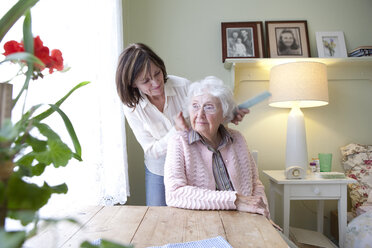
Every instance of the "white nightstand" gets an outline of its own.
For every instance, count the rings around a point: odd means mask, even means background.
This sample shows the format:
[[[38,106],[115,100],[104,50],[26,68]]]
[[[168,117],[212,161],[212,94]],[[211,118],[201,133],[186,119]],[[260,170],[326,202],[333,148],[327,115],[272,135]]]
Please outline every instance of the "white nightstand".
[[[292,200],[318,200],[317,211],[317,231],[323,234],[323,224],[324,200],[338,200],[338,214],[339,236],[339,247],[344,248],[344,236],[347,223],[347,184],[356,182],[355,180],[350,178],[340,179],[327,179],[317,178],[313,175],[307,175],[307,179],[286,179],[284,172],[284,170],[264,170],[263,173],[268,176],[270,181],[269,206],[271,216],[274,221],[275,219],[275,192],[283,196],[283,229],[284,233],[288,238],[289,234],[290,202]]]

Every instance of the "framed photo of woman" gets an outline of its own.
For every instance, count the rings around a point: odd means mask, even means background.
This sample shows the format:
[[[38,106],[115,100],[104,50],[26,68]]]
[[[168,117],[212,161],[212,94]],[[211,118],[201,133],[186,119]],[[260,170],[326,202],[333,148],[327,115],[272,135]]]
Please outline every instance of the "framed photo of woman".
[[[303,58],[310,57],[310,51],[308,34],[307,25],[307,21],[266,21],[265,24],[266,29],[267,45],[268,57],[275,58]]]
[[[221,22],[222,44],[222,60],[224,63],[225,59],[232,58],[236,59],[239,58],[264,58],[263,28],[263,22]]]

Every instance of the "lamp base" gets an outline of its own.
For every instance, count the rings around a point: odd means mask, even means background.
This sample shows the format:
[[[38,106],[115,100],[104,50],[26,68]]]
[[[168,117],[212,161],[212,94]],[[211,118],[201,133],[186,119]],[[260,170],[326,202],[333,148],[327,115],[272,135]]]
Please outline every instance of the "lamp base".
[[[306,178],[306,172],[302,167],[298,166],[293,166],[286,168],[285,173],[286,178],[289,179],[302,179]]]
[[[288,171],[290,176],[292,178],[306,178],[306,173],[308,161],[307,147],[306,140],[306,134],[304,116],[299,107],[297,106],[293,106],[288,116],[287,129],[286,157],[286,171]],[[288,173],[285,174],[289,178],[287,175]]]

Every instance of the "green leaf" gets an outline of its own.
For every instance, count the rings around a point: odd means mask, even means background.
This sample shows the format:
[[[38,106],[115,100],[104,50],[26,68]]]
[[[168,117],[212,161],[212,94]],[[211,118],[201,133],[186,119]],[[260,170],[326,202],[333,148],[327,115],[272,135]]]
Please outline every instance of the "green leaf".
[[[41,152],[46,150],[47,148],[47,141],[41,140],[38,139],[30,135],[29,134],[26,138],[25,142],[31,146],[33,150],[33,151],[37,152]]]
[[[37,164],[33,166],[32,165],[31,171],[33,176],[39,176],[44,172],[47,165],[48,164],[41,163],[39,163]]]
[[[31,23],[32,25],[31,16],[31,12],[28,8],[25,13],[25,17],[23,25],[23,39],[25,51],[30,53],[33,54],[34,54],[34,41],[32,33],[32,28]]]
[[[8,181],[8,185],[6,190],[6,194],[8,199],[8,206],[9,210],[20,210],[18,209],[27,210],[32,210],[36,211],[40,208],[46,204],[52,193],[52,191],[46,183],[41,187],[35,184],[29,183],[24,182],[21,178],[13,174]]]
[[[31,152],[23,156],[18,160],[16,161],[16,165],[20,166],[19,167],[19,171],[17,172],[21,174],[20,175],[32,177],[33,176],[40,176],[44,171],[47,165],[48,164],[42,163],[38,163],[35,165],[33,165],[33,161],[35,160],[35,152]],[[50,158],[50,162],[49,165],[52,161]]]
[[[50,188],[53,190],[53,194],[54,193],[63,194],[61,193],[66,194],[68,192],[68,188],[66,184],[64,183],[59,185],[53,186]]]
[[[23,156],[15,162],[17,166],[18,165],[21,166],[21,165],[24,166],[31,166],[33,161],[35,158],[35,157],[34,153],[31,152]]]
[[[39,153],[35,153],[35,157],[38,162],[39,160],[39,162],[44,164],[49,165],[52,163],[53,163],[52,156],[49,150]]]
[[[37,57],[30,53],[26,52],[17,52],[19,53],[14,53],[7,56],[6,56],[5,60],[1,61],[0,64],[5,62],[8,61],[26,61],[29,63],[35,64],[35,63],[41,66],[45,66],[43,62]]]
[[[19,0],[0,20],[0,42],[1,42],[3,38],[10,29],[16,22],[25,12],[27,10],[34,6],[39,0]]]
[[[113,242],[103,239],[102,239],[98,242],[97,243],[99,244],[94,244],[87,241],[83,242],[80,247],[83,248],[134,248],[134,246],[130,245],[124,245],[117,243]]]
[[[50,146],[50,151],[53,163],[55,167],[65,166],[69,163],[68,162],[72,157],[72,152],[69,147],[60,140],[55,139],[53,140],[49,139],[48,142],[49,148]]]
[[[25,51],[33,55],[34,55],[34,43],[31,26],[31,14],[29,8],[25,13],[25,17],[23,25],[23,36]],[[26,79],[22,88],[15,99],[13,100],[12,107],[14,107],[23,93],[24,91],[28,89],[29,82],[32,77],[34,68],[34,64],[29,62],[27,63],[28,69],[26,73]]]
[[[80,248],[98,248],[101,246],[98,244],[93,244],[87,241],[84,241],[80,246]]]
[[[27,134],[33,127],[32,123],[37,121],[30,119],[32,115],[42,104],[38,104],[31,107],[29,111],[22,115],[21,119],[17,122],[16,122],[14,126],[17,133],[17,135],[19,135],[23,132]],[[17,144],[19,144],[18,142]]]
[[[71,218],[42,218],[41,216],[40,220],[42,221],[43,226],[53,225],[58,223],[62,221],[65,221],[74,224],[79,225],[80,227],[84,226],[75,219]]]
[[[26,226],[28,224],[34,221],[36,214],[37,216],[37,211],[23,210],[19,210],[21,211],[9,211],[8,213],[8,217],[14,219],[20,220],[22,225]]]
[[[21,247],[21,246],[25,240],[26,236],[26,234],[24,231],[14,232],[7,232],[2,228],[1,227],[0,232],[1,248],[17,248]]]
[[[75,150],[75,154],[79,156],[81,159],[81,146],[78,139],[71,122],[67,116],[58,106],[50,104],[51,108],[55,111],[59,113],[63,120],[67,130],[72,140]]]
[[[43,123],[34,123],[35,127],[39,130],[40,133],[49,139],[59,139],[59,138],[58,134],[53,131],[47,124]]]
[[[81,157],[82,156],[77,155],[79,154],[74,153],[72,154],[73,158],[74,158],[79,161],[83,161]]]
[[[68,146],[64,143],[63,143],[58,134],[53,131],[49,126],[43,123],[39,123],[35,125],[38,129],[40,133],[48,138],[47,142],[48,146],[48,150],[38,153],[34,153],[36,154],[36,158],[40,163],[50,164],[51,160],[55,167],[66,166],[68,162],[72,157],[72,152]]]
[[[32,174],[31,167],[27,166],[19,165],[17,169],[18,170],[13,173],[15,173],[20,177],[30,177],[34,176]]]
[[[67,185],[63,184],[51,187],[46,183],[41,187],[35,184],[23,181],[15,172],[10,178],[6,190],[6,196],[8,200],[8,209],[13,211],[18,210],[23,210],[36,211],[46,204],[53,193],[67,193]]]
[[[59,107],[73,92],[81,87],[90,83],[89,81],[86,81],[82,82],[77,85],[67,93],[67,94],[54,104],[55,105]],[[49,109],[38,115],[33,118],[33,120],[40,121],[44,119],[50,115],[54,112],[54,109],[50,108]]]

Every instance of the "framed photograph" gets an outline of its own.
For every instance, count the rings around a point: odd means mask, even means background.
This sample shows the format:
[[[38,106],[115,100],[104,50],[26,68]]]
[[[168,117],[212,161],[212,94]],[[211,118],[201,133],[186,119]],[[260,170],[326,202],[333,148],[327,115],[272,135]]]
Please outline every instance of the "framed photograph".
[[[227,58],[264,58],[263,28],[263,22],[221,22],[222,44],[222,59],[223,63]]]
[[[316,32],[316,39],[317,45],[318,57],[333,58],[347,57],[347,52],[343,32],[339,31],[335,32]]]
[[[267,49],[268,57],[273,58],[303,58],[310,57],[310,51],[308,33],[307,25],[307,21],[266,21],[265,23],[267,42]]]

